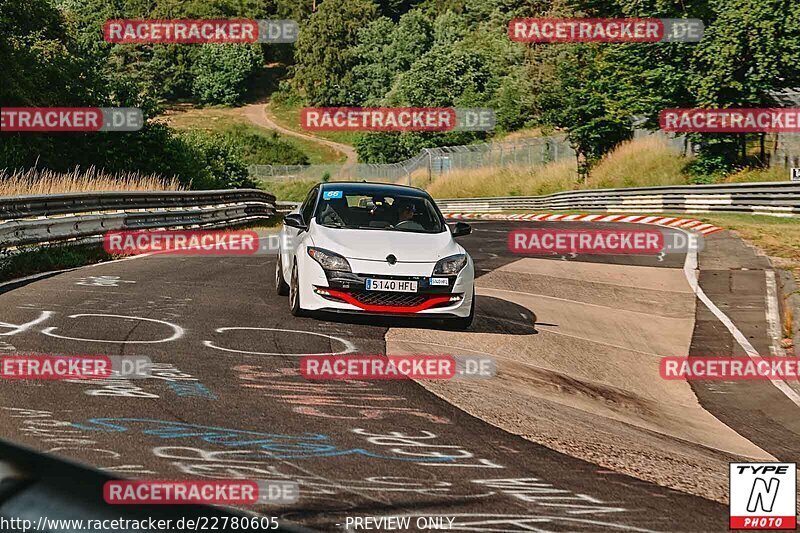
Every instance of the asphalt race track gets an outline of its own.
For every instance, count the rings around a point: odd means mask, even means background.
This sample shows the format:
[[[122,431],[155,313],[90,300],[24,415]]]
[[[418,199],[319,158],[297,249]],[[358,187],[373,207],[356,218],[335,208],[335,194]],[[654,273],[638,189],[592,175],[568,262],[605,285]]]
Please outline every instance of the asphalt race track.
[[[727,508],[718,503],[635,479],[559,453],[506,432],[456,409],[412,381],[310,383],[298,375],[298,357],[307,354],[385,354],[388,322],[370,324],[363,320],[298,318],[290,316],[286,299],[276,296],[273,287],[274,257],[184,257],[155,255],[72,270],[6,290],[0,296],[0,353],[144,355],[157,364],[152,378],[95,382],[8,381],[0,388],[0,437],[63,456],[127,477],[162,479],[214,478],[285,479],[300,483],[300,502],[285,508],[260,506],[254,510],[324,531],[342,531],[346,516],[455,516],[454,531],[727,531]],[[478,276],[519,259],[507,250],[507,231],[515,227],[542,227],[543,223],[475,223],[475,232],[461,241],[475,259]],[[552,258],[682,268],[684,255],[674,254],[662,258],[621,256]],[[476,325],[507,307],[503,300],[478,296]]]

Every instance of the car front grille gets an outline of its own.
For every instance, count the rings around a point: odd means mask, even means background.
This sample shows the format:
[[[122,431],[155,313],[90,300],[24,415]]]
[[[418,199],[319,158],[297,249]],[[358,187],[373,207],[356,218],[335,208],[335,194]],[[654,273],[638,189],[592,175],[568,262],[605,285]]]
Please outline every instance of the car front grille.
[[[412,307],[420,305],[427,301],[431,296],[423,294],[412,293],[376,292],[356,291],[351,292],[353,298],[366,305],[405,307]]]

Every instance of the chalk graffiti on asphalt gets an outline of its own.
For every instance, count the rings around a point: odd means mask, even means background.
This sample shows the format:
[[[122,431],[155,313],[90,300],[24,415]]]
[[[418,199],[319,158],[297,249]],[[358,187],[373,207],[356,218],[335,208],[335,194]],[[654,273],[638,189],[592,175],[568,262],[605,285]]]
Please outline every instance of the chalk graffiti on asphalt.
[[[95,396],[103,396],[136,398],[159,399],[160,395],[146,390],[134,382],[145,384],[153,380],[165,382],[170,391],[181,397],[198,397],[215,400],[217,396],[201,383],[198,378],[177,368],[173,363],[150,363],[150,374],[142,379],[133,380],[120,377],[119,372],[113,371],[109,379],[65,380],[65,382],[84,385],[88,387],[83,392],[88,395]]]
[[[155,340],[99,339],[64,336],[54,333],[58,328],[53,326],[41,329],[40,333],[51,337],[68,340],[97,343],[130,344],[150,344],[170,342],[182,338],[185,332],[182,327],[167,321],[137,316],[100,313],[83,313],[68,315],[68,319],[109,318],[126,322],[143,322],[164,325],[171,330],[171,334]],[[0,336],[13,336],[29,331],[36,326],[47,321],[53,316],[54,312],[45,310],[40,312],[39,317],[22,324],[13,324],[0,321],[0,329],[7,329],[10,331],[0,331]],[[90,321],[91,326],[96,327],[96,321]],[[116,328],[124,331],[124,328]]]
[[[13,324],[0,321],[0,328],[8,329],[11,331],[0,332],[0,336],[14,336],[27,331],[37,325],[47,321],[54,313],[51,311],[41,311],[39,317],[31,321],[21,324]]]
[[[82,459],[91,458],[91,462],[101,469],[109,472],[136,475],[157,473],[137,464],[126,464],[120,453],[104,447],[100,447],[99,443],[77,427],[71,421],[55,419],[52,411],[10,407],[2,407],[3,411],[12,419],[19,419],[19,430],[24,436],[35,439],[48,447],[43,453],[56,453]]]
[[[75,285],[101,287],[119,287],[121,283],[128,284],[135,284],[136,281],[123,280],[118,276],[100,275],[102,276],[91,276],[79,278]]]
[[[284,465],[276,466],[269,460],[253,460],[251,452],[231,451],[216,451],[193,447],[176,446],[154,447],[152,452],[156,457],[170,460],[173,467],[183,474],[192,476],[216,479],[230,478],[239,479],[277,479],[295,481],[301,486],[301,500],[323,500],[339,504],[347,503],[340,496],[357,493],[402,493],[454,498],[478,498],[495,494],[494,490],[488,489],[484,492],[473,492],[469,494],[456,493],[452,483],[436,479],[411,478],[396,476],[376,476],[348,479],[332,479],[314,474],[305,469],[291,473],[282,469]]]
[[[362,456],[379,459],[413,462],[421,464],[451,463],[456,466],[459,461],[474,457],[471,453],[458,449],[456,454],[413,452],[401,449],[389,451],[394,455],[386,455],[363,448],[342,448],[333,443],[329,435],[314,433],[307,433],[299,435],[275,434],[154,419],[124,418],[91,418],[84,424],[74,424],[77,428],[87,431],[94,431],[110,433],[121,433],[138,430],[142,434],[166,440],[175,439],[196,439],[207,443],[225,447],[253,447],[251,458],[300,459],[351,456]],[[503,468],[497,464],[494,468]]]
[[[351,429],[353,433],[366,438],[367,443],[378,446],[389,447],[392,453],[403,456],[414,457],[417,464],[424,464],[434,466],[501,469],[506,468],[487,459],[479,459],[471,452],[458,445],[436,444],[429,441],[439,438],[436,434],[425,430],[419,435],[411,435],[400,432],[378,433],[373,433],[365,429]],[[437,450],[450,450],[446,453]],[[445,461],[440,461],[444,457],[449,458]]]
[[[496,490],[503,494],[530,504],[546,508],[546,512],[562,512],[572,515],[599,514],[624,512],[628,509],[617,506],[610,506],[605,502],[586,494],[575,493],[569,490],[557,487],[539,478],[508,478],[504,479],[488,479],[472,480],[473,483]]]

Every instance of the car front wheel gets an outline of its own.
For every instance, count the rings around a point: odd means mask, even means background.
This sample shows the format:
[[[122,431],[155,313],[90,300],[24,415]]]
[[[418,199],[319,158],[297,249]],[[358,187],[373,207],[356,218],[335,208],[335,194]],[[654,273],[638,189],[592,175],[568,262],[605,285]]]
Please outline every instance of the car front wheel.
[[[292,269],[291,278],[289,286],[289,304],[291,315],[299,317],[304,316],[305,312],[300,305],[300,300],[299,291],[300,293],[297,264],[295,264]]]
[[[275,285],[276,291],[279,296],[285,296],[289,294],[289,285],[285,281],[283,275],[283,270],[282,261],[279,253],[276,264],[275,277]]]

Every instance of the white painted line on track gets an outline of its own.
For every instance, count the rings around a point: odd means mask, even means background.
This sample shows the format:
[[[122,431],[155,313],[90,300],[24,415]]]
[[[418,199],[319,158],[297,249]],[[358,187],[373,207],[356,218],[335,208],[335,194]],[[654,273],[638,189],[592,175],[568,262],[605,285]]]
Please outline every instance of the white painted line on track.
[[[771,270],[765,271],[766,283],[766,307],[767,331],[770,337],[771,343],[770,350],[772,356],[779,356],[782,350],[780,344],[781,339],[780,326],[780,316],[778,308],[778,293],[775,272]]]
[[[693,250],[686,254],[684,273],[690,286],[700,301],[702,301],[706,306],[722,323],[745,352],[753,361],[758,362],[762,360],[762,357],[745,336],[735,325],[731,319],[722,311],[711,300],[700,287],[697,277],[697,252]],[[800,395],[796,392],[786,383],[782,380],[778,379],[771,379],[772,384],[787,396],[788,399],[800,407]]]

